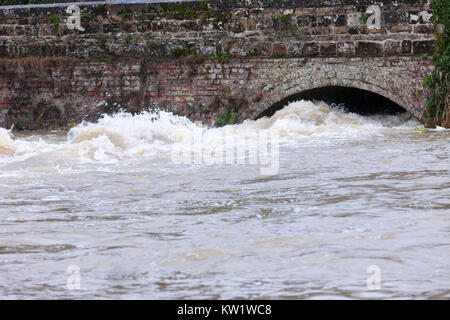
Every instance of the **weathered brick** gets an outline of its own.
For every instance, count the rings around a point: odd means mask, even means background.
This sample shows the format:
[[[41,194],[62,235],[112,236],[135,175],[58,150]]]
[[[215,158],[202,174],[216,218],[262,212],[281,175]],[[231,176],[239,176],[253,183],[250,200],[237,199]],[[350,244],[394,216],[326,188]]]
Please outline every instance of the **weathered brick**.
[[[281,44],[277,43],[274,43],[272,46],[272,50],[271,55],[275,57],[282,57],[286,56],[287,52],[287,50],[285,46]]]
[[[396,55],[402,53],[402,48],[401,43],[402,42],[393,40],[389,40],[385,42],[384,47],[384,51],[385,55]]]
[[[435,52],[436,48],[436,41],[434,40],[421,40],[419,41],[413,41],[413,54],[419,54],[417,55],[424,54],[432,54]]]
[[[349,28],[347,27],[338,27],[340,28],[335,28],[334,30],[335,34],[339,35],[344,34],[348,34],[349,32]]]
[[[0,36],[14,36],[14,26],[0,26]]]
[[[332,21],[331,17],[327,16],[322,16],[318,18],[317,25],[320,27],[327,27],[331,25],[332,23]]]
[[[319,47],[317,43],[306,43],[303,45],[302,54],[305,56],[317,56],[319,53]]]
[[[411,54],[412,52],[412,41],[408,40],[403,40],[401,46],[401,52],[404,54]]]
[[[4,45],[0,45],[0,57],[4,58],[9,57],[8,46]]]
[[[337,48],[336,43],[320,43],[320,55],[323,56],[336,56],[337,52]]]
[[[355,52],[355,46],[354,42],[339,42],[337,46],[337,50],[338,56],[353,56]]]
[[[389,30],[393,33],[410,33],[412,32],[412,28],[411,26],[403,25],[393,25],[395,26],[391,26]]]
[[[356,43],[355,51],[356,55],[361,57],[370,56],[374,57],[375,56],[383,56],[383,44],[378,42],[366,42],[360,41]]]
[[[306,27],[310,26],[310,19],[308,17],[304,16],[299,16],[297,17],[296,18],[296,24],[300,27]]]
[[[339,15],[335,18],[334,23],[336,27],[340,27],[345,26],[347,25],[346,16],[341,14],[342,15]]]
[[[103,24],[103,32],[105,33],[109,33],[118,32],[120,29],[120,24],[118,23],[105,23],[107,24]]]
[[[419,25],[414,27],[414,31],[415,33],[424,34],[433,34],[434,32],[434,27],[431,25]]]

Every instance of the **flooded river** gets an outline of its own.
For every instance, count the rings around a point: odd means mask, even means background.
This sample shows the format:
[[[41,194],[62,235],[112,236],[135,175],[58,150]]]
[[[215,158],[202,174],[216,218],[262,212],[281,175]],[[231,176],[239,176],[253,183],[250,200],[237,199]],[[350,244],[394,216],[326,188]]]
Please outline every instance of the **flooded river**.
[[[123,113],[101,119],[98,123],[83,123],[68,132],[11,132],[0,128],[0,298],[41,299],[67,298],[170,299],[202,299],[437,298],[450,298],[450,130],[417,130],[421,125],[407,115],[364,117],[334,109],[323,103],[301,101],[290,105],[269,118],[211,129],[167,113],[132,115]],[[174,150],[218,150],[228,136],[236,141],[268,129],[277,132],[277,171],[263,175],[260,166],[248,162],[234,163],[181,162],[174,158]],[[202,138],[194,144],[183,137],[199,133]]]

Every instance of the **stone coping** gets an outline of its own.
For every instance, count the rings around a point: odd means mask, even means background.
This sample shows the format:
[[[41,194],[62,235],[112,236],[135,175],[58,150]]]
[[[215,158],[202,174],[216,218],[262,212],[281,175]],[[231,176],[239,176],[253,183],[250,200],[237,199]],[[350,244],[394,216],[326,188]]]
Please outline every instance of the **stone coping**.
[[[107,5],[116,5],[139,4],[167,3],[192,2],[205,1],[203,0],[182,0],[184,1],[176,0],[109,0],[107,1],[93,1],[85,2],[87,1],[74,2],[58,3],[40,4],[20,5],[16,5],[0,6],[0,10],[11,9],[22,9],[45,8],[51,8],[66,7],[71,5],[84,6]]]

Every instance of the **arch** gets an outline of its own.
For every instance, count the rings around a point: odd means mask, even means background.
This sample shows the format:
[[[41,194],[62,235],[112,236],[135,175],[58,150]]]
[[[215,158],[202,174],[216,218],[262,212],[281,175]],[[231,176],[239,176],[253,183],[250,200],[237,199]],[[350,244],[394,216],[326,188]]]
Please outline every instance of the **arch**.
[[[256,80],[263,82],[258,97],[261,101],[251,110],[250,117],[256,119],[266,111],[294,98],[304,92],[321,88],[337,87],[358,89],[376,94],[389,100],[407,111],[419,120],[423,120],[423,114],[427,100],[422,84],[423,76],[429,72],[430,66],[420,58],[408,58],[400,57],[394,58],[385,57],[381,58],[351,58],[347,59],[339,58],[303,59],[284,61],[271,61],[272,68],[264,70],[264,78]]]
[[[371,91],[351,87],[333,86],[327,86],[312,89],[308,89],[288,97],[276,103],[257,116],[257,119],[266,116],[270,117],[277,111],[285,107],[291,102],[302,100],[321,100],[326,102],[329,104],[335,104],[343,107],[349,112],[365,115],[380,114],[395,114],[408,111],[395,102],[383,96]]]

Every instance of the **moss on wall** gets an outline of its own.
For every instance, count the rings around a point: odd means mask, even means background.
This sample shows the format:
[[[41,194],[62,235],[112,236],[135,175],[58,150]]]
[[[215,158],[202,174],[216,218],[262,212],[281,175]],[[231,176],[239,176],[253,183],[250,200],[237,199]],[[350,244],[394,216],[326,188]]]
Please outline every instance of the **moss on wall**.
[[[433,9],[433,18],[435,26],[435,30],[439,48],[433,57],[435,66],[435,70],[431,75],[424,77],[424,87],[429,88],[431,92],[430,98],[426,112],[426,118],[427,126],[431,127],[440,126],[450,128],[449,80],[450,64],[450,35],[449,31],[450,17],[450,2],[447,0],[431,0],[431,4]]]

